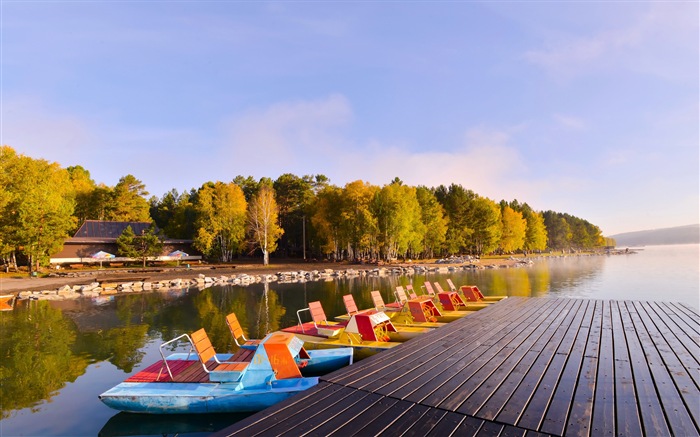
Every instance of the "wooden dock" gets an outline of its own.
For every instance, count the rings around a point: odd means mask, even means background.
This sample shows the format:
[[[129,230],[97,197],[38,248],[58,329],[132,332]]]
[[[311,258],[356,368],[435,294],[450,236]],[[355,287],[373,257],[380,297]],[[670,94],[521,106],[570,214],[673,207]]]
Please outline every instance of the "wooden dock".
[[[678,303],[518,297],[507,299],[411,341],[322,378],[318,386],[218,432],[216,436],[291,435],[337,436],[406,435],[426,436],[473,435],[514,436],[564,435],[700,436],[700,318],[696,310]]]

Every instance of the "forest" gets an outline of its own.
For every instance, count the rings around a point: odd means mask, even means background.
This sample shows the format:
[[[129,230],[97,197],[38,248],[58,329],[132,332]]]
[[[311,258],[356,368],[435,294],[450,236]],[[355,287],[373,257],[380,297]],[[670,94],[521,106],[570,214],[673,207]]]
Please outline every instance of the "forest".
[[[262,254],[266,265],[270,255],[321,260],[415,260],[466,254],[475,256],[556,250],[584,250],[609,244],[598,227],[581,218],[555,211],[535,211],[526,203],[515,200],[496,202],[458,184],[434,187],[405,185],[398,177],[381,187],[359,180],[336,187],[327,176],[283,174],[276,179],[237,175],[230,182],[210,181],[180,194],[175,188],[159,197],[149,195],[145,185],[133,175],[125,175],[113,186],[95,183],[88,170],[80,166],[62,168],[59,164],[19,154],[9,146],[1,146],[0,154],[0,258],[6,263],[20,255],[31,265],[45,265],[50,255],[59,251],[65,239],[71,236],[85,220],[153,222],[161,234],[171,238],[193,240],[193,246],[212,262],[229,262],[241,256]]]

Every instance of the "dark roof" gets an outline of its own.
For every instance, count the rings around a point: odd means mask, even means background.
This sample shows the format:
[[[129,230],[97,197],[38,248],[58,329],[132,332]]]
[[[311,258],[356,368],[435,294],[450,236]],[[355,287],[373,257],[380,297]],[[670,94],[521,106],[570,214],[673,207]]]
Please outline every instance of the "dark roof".
[[[110,221],[86,220],[75,234],[74,238],[118,238],[129,225],[137,236],[150,227],[151,223],[147,222],[132,222]]]

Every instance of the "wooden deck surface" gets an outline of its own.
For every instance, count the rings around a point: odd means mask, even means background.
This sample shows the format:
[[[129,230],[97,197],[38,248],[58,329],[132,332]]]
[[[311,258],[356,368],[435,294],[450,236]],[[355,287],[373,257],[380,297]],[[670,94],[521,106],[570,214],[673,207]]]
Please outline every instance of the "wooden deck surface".
[[[678,303],[516,297],[507,299],[425,335],[324,377],[316,387],[220,431],[217,436],[290,435],[360,435],[466,436],[471,435],[518,436],[557,435],[700,436],[700,318],[696,310]]]
[[[168,360],[168,365],[173,376],[172,380],[162,360],[156,362],[126,379],[124,382],[150,382],[200,383],[209,382],[209,374],[203,368],[201,362],[197,359],[192,359],[188,360]],[[237,352],[230,357],[227,361],[244,362],[250,362],[254,354],[254,350],[240,348]],[[207,365],[207,369],[211,371],[218,365],[212,359]]]

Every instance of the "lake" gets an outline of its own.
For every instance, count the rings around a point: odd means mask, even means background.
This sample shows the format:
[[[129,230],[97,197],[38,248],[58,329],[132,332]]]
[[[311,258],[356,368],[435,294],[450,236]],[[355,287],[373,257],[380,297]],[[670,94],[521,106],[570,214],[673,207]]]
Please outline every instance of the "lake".
[[[246,287],[228,286],[121,295],[115,297],[58,302],[40,301],[20,301],[13,312],[0,312],[1,337],[0,436],[67,436],[170,435],[205,436],[238,420],[246,415],[206,415],[152,416],[120,413],[105,406],[96,396],[136,372],[158,360],[160,342],[205,327],[218,352],[234,351],[234,346],[224,320],[228,313],[235,312],[251,338],[260,338],[266,333],[297,323],[296,312],[311,301],[320,300],[329,319],[344,312],[342,296],[351,292],[360,308],[371,307],[370,290],[380,290],[386,302],[390,300],[394,287],[411,283],[418,290],[425,280],[443,283],[450,277],[457,284],[476,284],[486,295],[579,297],[585,298],[678,301],[699,309],[699,245],[647,246],[632,254],[551,258],[536,261],[529,267],[479,270],[408,276],[363,277],[322,282],[257,284]]]

